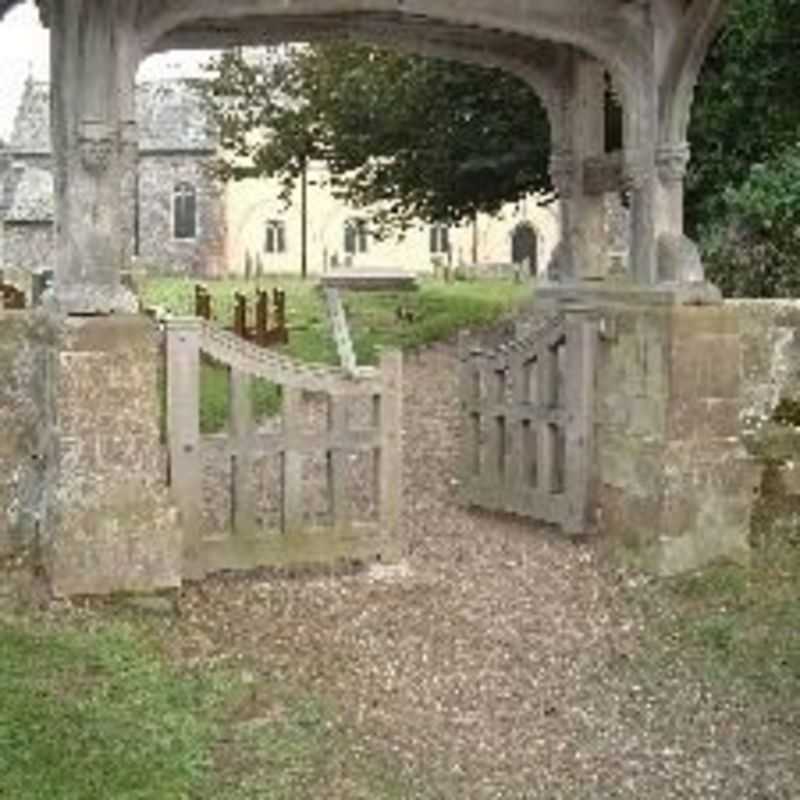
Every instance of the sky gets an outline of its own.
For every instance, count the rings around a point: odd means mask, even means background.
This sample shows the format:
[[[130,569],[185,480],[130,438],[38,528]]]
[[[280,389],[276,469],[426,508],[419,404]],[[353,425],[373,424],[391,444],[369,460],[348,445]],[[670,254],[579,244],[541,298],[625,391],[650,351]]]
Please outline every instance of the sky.
[[[37,80],[49,80],[49,36],[39,23],[37,10],[30,0],[9,13],[0,24],[0,140],[7,140],[11,132],[15,112],[27,77],[31,76]],[[198,75],[201,64],[209,58],[210,53],[206,51],[158,54],[149,58],[143,63],[138,76],[139,80],[150,80],[160,77],[182,77]]]

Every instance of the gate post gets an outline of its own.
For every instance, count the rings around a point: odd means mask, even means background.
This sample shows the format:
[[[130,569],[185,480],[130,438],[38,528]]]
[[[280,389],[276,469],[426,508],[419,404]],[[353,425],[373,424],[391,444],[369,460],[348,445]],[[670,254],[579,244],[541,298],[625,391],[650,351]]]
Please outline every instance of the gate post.
[[[597,326],[593,318],[593,309],[587,306],[574,306],[565,310],[567,372],[565,381],[566,407],[566,448],[565,479],[569,492],[569,507],[563,530],[567,533],[584,533],[591,520],[591,498],[594,410],[594,389],[597,337]]]
[[[188,544],[190,539],[199,535],[202,502],[201,491],[202,467],[200,449],[199,399],[199,361],[201,322],[195,318],[178,318],[167,321],[167,413],[170,483],[174,499],[180,511]]]

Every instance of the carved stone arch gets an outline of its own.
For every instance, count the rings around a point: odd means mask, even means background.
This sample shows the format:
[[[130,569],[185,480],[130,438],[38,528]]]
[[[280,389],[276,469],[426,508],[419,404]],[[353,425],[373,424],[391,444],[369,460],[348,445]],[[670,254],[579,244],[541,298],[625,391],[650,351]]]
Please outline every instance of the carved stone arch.
[[[714,38],[722,26],[727,6],[725,0],[693,0],[683,16],[678,31],[673,39],[660,81],[660,101],[659,105],[660,139],[661,143],[684,142],[687,138],[695,87],[705,58]]]
[[[473,29],[484,35],[495,32],[570,45],[586,52],[601,61],[626,71],[628,63],[648,49],[641,36],[649,14],[642,4],[622,3],[618,0],[596,0],[589,6],[582,0],[562,0],[554,11],[553,2],[490,2],[454,3],[450,0],[410,0],[387,7],[385,0],[296,0],[290,4],[282,0],[229,0],[223,4],[213,0],[139,0],[141,46],[146,52],[174,48],[227,46],[219,41],[230,35],[230,43],[242,43],[242,32],[259,38],[290,29],[308,31],[315,27],[354,28],[369,20],[377,21],[389,31],[396,30],[405,22],[412,21],[421,29],[432,26],[461,30]]]

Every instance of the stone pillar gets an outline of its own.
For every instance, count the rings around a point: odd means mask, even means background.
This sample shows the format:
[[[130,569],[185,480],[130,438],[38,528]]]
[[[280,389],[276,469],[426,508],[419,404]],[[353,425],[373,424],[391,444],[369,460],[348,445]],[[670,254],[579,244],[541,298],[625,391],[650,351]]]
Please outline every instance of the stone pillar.
[[[562,237],[559,253],[558,278],[562,280],[577,280],[603,277],[607,269],[605,210],[602,193],[591,193],[586,183],[585,165],[590,159],[602,158],[605,152],[605,70],[602,64],[584,55],[574,55],[570,93],[565,128],[561,142],[556,142],[550,166],[552,181],[560,196]]]
[[[760,468],[748,454],[742,443],[739,416],[742,395],[743,353],[736,310],[723,306],[680,306],[671,301],[670,293],[650,290],[599,298],[597,308],[605,335],[599,349],[595,419],[596,447],[595,480],[599,527],[648,570],[665,575],[696,570],[721,559],[747,561],[754,492],[760,481]]]
[[[669,144],[661,144],[656,153],[656,159],[658,178],[659,232],[667,231],[678,236],[684,235],[684,183],[690,158],[690,147],[687,141]]]
[[[177,512],[170,503],[166,483],[166,451],[161,439],[159,420],[160,398],[158,372],[160,345],[158,331],[147,318],[120,315],[106,318],[67,318],[60,333],[60,342],[53,352],[49,392],[52,431],[50,462],[53,477],[48,484],[48,539],[43,554],[53,592],[58,596],[133,591],[152,591],[180,585],[182,567],[182,539]]]
[[[140,57],[135,22],[137,4],[116,0],[53,0],[50,4],[52,108],[52,136],[55,161],[56,257],[54,300],[59,310],[77,314],[93,314],[136,310],[135,298],[120,284],[120,273],[125,268],[129,250],[131,209],[126,201],[125,187],[130,184],[131,159],[135,153],[134,79]]]
[[[626,187],[630,193],[631,209],[631,271],[634,281],[641,286],[652,286],[658,283],[657,246],[657,205],[656,144],[658,140],[658,94],[653,64],[644,63],[639,66],[635,80],[629,79],[624,85],[623,103],[624,121],[623,178]]]

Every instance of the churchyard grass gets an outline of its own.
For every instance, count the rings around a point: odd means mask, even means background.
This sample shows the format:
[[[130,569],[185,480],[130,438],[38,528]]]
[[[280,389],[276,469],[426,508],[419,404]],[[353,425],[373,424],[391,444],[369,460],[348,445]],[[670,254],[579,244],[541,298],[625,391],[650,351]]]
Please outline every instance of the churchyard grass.
[[[220,693],[209,679],[179,678],[153,656],[131,632],[113,624],[91,633],[0,621],[0,797],[16,800],[77,800],[94,797],[176,800],[187,797],[187,790],[199,782],[206,768],[213,729],[211,721]]]
[[[656,660],[673,661],[679,652],[681,659],[692,661],[711,682],[726,686],[742,697],[762,697],[791,708],[800,696],[800,550],[796,542],[777,541],[768,548],[754,550],[752,565],[719,564],[697,573],[652,583],[636,592],[636,600],[643,603],[648,617],[655,622],[647,635],[652,646],[649,654]],[[654,674],[660,671],[656,664]]]
[[[114,611],[112,603],[105,621],[68,623],[27,622],[21,618],[0,622],[0,797],[18,800],[79,800],[102,797],[120,800],[251,800],[256,797],[277,800],[328,796],[398,800],[411,796],[426,800],[425,788],[413,785],[389,756],[366,749],[332,709],[309,693],[293,693],[285,687],[260,682],[259,695],[270,692],[274,712],[264,718],[252,718],[247,705],[251,689],[240,673],[229,668],[204,669],[202,674],[180,674],[158,651],[148,632],[148,612]]]
[[[417,292],[342,293],[359,364],[376,365],[381,347],[398,347],[412,350],[452,336],[462,329],[489,326],[521,306],[532,297],[532,286],[508,281],[462,281],[451,283],[423,280]],[[257,286],[271,289],[277,286],[287,293],[287,323],[290,330],[290,343],[280,350],[300,361],[337,364],[336,350],[328,325],[324,303],[314,281],[282,277],[258,281],[225,280],[208,282],[215,317],[228,326],[233,318],[233,292],[240,291],[252,296]],[[201,428],[205,433],[223,429],[228,415],[228,384],[225,372],[206,363],[201,376]],[[144,304],[160,306],[175,314],[193,314],[195,280],[172,278],[147,280],[141,290]],[[254,407],[257,418],[276,413],[281,406],[277,388],[265,382],[254,384]],[[403,310],[405,319],[398,319],[398,308]]]

